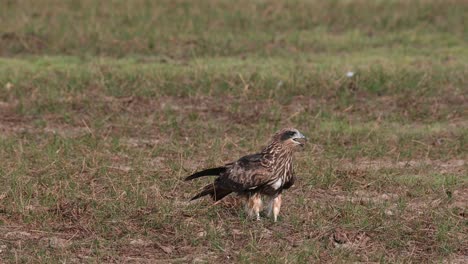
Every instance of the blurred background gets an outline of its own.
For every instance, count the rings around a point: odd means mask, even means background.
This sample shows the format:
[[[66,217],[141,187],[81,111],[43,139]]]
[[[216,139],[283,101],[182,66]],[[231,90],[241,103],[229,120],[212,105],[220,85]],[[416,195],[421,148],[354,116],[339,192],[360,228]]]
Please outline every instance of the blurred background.
[[[284,263],[372,261],[393,262],[466,262],[468,185],[467,166],[468,4],[461,0],[368,1],[364,0],[225,1],[219,0],[189,1],[77,1],[22,1],[0,0],[0,260],[7,262],[217,262],[222,261]],[[309,138],[309,145],[296,159],[298,182],[285,196],[280,223],[274,224],[267,219],[255,223],[246,219],[234,198],[215,206],[208,200],[188,204],[187,199],[209,180],[188,184],[180,180],[198,169],[219,165],[261,149],[275,131],[286,126],[296,127]]]

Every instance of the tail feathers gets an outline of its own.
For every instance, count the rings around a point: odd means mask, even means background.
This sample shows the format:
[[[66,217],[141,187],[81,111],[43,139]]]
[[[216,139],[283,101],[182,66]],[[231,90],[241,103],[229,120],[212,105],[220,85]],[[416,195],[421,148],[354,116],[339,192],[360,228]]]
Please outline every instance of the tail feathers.
[[[227,169],[224,167],[218,167],[216,168],[212,168],[197,172],[185,178],[185,181],[194,180],[192,179],[198,178],[204,176],[210,176],[208,175],[217,176],[219,175]]]
[[[218,187],[217,187],[213,184],[208,184],[210,185],[206,185],[203,190],[192,198],[191,197],[191,201],[192,201],[207,195],[210,195],[214,201],[216,201],[220,200],[232,192],[232,191]]]

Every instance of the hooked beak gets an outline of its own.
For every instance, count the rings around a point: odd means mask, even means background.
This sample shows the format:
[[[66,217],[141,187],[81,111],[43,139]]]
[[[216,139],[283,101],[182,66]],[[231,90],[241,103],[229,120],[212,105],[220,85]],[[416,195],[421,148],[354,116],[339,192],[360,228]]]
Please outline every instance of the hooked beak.
[[[301,146],[301,147],[304,146],[304,145],[307,140],[307,138],[301,133],[299,131],[293,139],[293,141]]]

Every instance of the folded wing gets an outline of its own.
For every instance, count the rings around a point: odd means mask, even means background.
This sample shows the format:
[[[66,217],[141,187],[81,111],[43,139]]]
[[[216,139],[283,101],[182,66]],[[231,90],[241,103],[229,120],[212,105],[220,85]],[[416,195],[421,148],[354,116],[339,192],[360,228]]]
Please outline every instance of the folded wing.
[[[218,177],[212,184],[206,185],[200,193],[194,196],[191,200],[197,199],[206,195],[209,195],[216,201],[221,199],[232,192],[241,193],[250,192],[265,185],[270,181],[271,173],[271,169],[266,164],[262,154],[256,154],[243,157],[237,161],[226,165],[225,167],[210,169],[191,175],[186,180],[197,178],[204,172],[220,172]]]

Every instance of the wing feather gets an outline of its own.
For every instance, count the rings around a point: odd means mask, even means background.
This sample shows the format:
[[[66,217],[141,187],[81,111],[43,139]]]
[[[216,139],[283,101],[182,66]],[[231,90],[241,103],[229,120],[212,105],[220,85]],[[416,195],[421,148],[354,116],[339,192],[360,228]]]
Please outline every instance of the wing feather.
[[[242,157],[242,158],[226,167],[226,171],[220,175],[220,177],[216,180],[216,184],[224,188],[226,188],[236,192],[240,192],[254,189],[260,187],[269,182],[272,174],[270,168],[266,166],[262,163],[263,154],[255,154]]]

